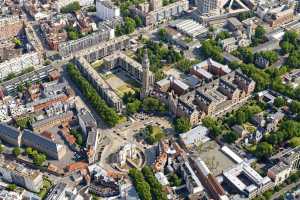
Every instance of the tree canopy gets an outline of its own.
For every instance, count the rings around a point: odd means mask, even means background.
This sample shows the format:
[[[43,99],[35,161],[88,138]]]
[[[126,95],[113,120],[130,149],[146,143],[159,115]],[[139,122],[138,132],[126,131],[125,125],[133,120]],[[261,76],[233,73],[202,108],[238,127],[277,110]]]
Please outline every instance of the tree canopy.
[[[187,118],[183,117],[178,117],[180,118],[176,118],[174,124],[175,131],[178,133],[183,133],[189,131],[191,128],[191,124],[189,120]]]
[[[262,142],[260,143],[256,146],[255,155],[256,155],[258,159],[267,159],[271,156],[273,152],[273,148],[272,145],[266,142]]]
[[[80,5],[78,1],[74,1],[76,2],[73,2],[69,4],[62,8],[61,7],[61,12],[64,13],[69,13],[80,10]]]

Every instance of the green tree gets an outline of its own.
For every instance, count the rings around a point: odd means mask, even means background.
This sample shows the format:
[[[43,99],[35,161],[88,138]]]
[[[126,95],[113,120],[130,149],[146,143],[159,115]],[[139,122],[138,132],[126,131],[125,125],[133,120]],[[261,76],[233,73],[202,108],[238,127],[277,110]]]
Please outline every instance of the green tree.
[[[263,39],[265,36],[266,31],[264,27],[260,25],[258,25],[255,31],[255,36],[254,34],[255,38],[259,39]]]
[[[149,166],[145,166],[144,168],[143,166],[142,172],[145,178],[145,179],[148,183],[150,187],[150,190],[152,195],[152,199],[167,200],[167,194],[163,189],[162,185],[159,182],[154,175],[153,171],[152,170]]]
[[[242,12],[237,15],[237,17],[240,21],[244,21],[246,19],[254,17],[255,15],[254,11],[250,11],[246,12]]]
[[[125,17],[125,18],[124,22],[125,20],[124,27],[124,32],[127,34],[129,34],[135,31],[136,25],[136,24],[135,20],[129,17]]]
[[[13,40],[13,41],[15,45],[15,47],[19,48],[20,47],[22,46],[22,41],[19,39],[15,37]]]
[[[33,151],[34,150],[30,147],[28,147],[25,149],[25,153],[29,156],[32,155]]]
[[[222,50],[221,49],[217,44],[216,41],[211,40],[207,40],[202,42],[201,50],[203,54],[206,58],[211,58],[219,62],[223,62],[223,58],[221,54]]]
[[[45,162],[47,158],[45,154],[37,154],[39,155],[35,156],[33,161],[35,165],[40,166],[42,166],[44,162]]]
[[[169,181],[171,186],[174,187],[174,186],[178,187],[178,186],[182,185],[182,181],[178,176],[176,173],[172,173],[169,177]]]
[[[162,28],[163,29],[159,29],[158,34],[160,40],[166,42],[168,41],[168,38],[166,29]]]
[[[202,124],[209,129],[211,134],[212,134],[213,137],[217,137],[222,134],[222,126],[219,121],[218,121],[214,118],[210,117],[206,117],[202,120]]]
[[[141,109],[142,102],[139,100],[138,99],[134,100],[134,101],[127,104],[127,111],[129,114],[133,114],[137,112]]]
[[[286,103],[285,99],[281,96],[277,97],[274,101],[274,105],[279,108],[280,107],[287,105],[286,104]]]
[[[255,54],[255,58],[260,57],[261,57],[269,61],[270,65],[271,64],[275,63],[278,59],[278,55],[277,52],[273,51],[262,51],[264,52],[257,53]]]
[[[294,148],[300,146],[300,137],[294,137],[288,141],[289,146],[290,146]]]
[[[272,145],[266,142],[262,142],[258,144],[255,151],[255,155],[256,155],[258,159],[267,159],[271,156],[273,152],[273,148]]]
[[[139,197],[142,200],[152,200],[152,198],[149,184],[146,182],[144,178],[142,173],[138,170],[135,168],[133,168],[129,170],[129,175],[133,181],[133,183],[135,187]]]
[[[230,36],[229,32],[225,31],[221,31],[221,32],[217,34],[216,39],[216,41],[221,40],[223,40],[230,37]]]
[[[174,123],[174,127],[176,132],[179,133],[183,133],[189,131],[191,128],[191,124],[189,120],[187,118],[183,117],[179,117],[178,119],[177,117]]]
[[[16,184],[9,184],[7,187],[7,188],[9,191],[13,191],[16,190],[17,187]]]
[[[297,41],[299,36],[297,32],[291,31],[286,31],[284,35],[282,40],[283,42],[287,42],[291,44],[297,44]]]
[[[17,157],[21,154],[21,149],[19,147],[15,147],[13,150],[13,154]]]
[[[175,67],[185,73],[188,73],[190,70],[192,66],[193,65],[199,62],[196,60],[190,60],[185,58],[181,60],[175,64]]]
[[[77,40],[79,37],[78,33],[75,31],[72,31],[68,32],[68,38],[71,40]]]
[[[158,126],[153,126],[149,125],[151,126],[147,126],[144,131],[145,137],[145,141],[149,144],[151,145],[159,141],[165,137],[165,134],[163,130]]]
[[[116,29],[115,30],[116,36],[120,36],[123,35],[122,28],[119,24],[117,26],[116,24]]]
[[[3,153],[4,149],[4,147],[1,143],[0,145],[0,153]]]
[[[296,114],[300,114],[300,102],[295,100],[291,102],[289,106],[290,111]]]
[[[290,53],[287,59],[287,65],[292,68],[300,68],[300,51],[292,51],[294,52]]]
[[[142,107],[145,112],[165,112],[166,110],[166,106],[162,103],[156,98],[152,97],[147,97],[143,100]]]
[[[232,131],[227,132],[224,136],[224,141],[230,144],[235,142],[239,137],[238,134]]]
[[[143,21],[142,20],[139,16],[135,16],[134,20],[136,25],[136,27],[141,27],[143,25]]]
[[[253,63],[254,61],[254,55],[251,48],[243,47],[239,47],[237,51],[237,56],[246,63],[249,64],[249,63]]]
[[[293,51],[294,51],[295,47],[293,44],[286,41],[285,41],[281,43],[280,44],[281,48],[283,53],[285,54],[290,53]]]

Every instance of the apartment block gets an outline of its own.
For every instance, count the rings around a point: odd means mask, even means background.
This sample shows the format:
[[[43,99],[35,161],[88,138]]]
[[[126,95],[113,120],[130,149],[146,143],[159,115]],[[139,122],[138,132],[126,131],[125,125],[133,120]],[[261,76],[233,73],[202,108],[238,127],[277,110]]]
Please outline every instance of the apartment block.
[[[39,151],[44,153],[48,156],[55,159],[59,160],[64,156],[66,152],[66,148],[65,146],[61,144],[57,144],[49,139],[31,131],[31,130],[26,129],[23,131],[22,140],[22,145],[26,146],[31,147],[38,150]]]
[[[1,141],[2,141],[11,145],[15,146],[20,147],[21,143],[21,134],[20,130],[14,127],[10,126],[5,123],[0,123],[0,137]]]
[[[109,105],[113,107],[120,113],[123,109],[123,104],[122,100],[111,88],[105,81],[98,73],[89,63],[85,58],[81,57],[75,60],[76,64],[79,69],[94,86],[100,95],[107,103]]]
[[[90,63],[109,55],[117,51],[124,50],[130,47],[129,37],[125,35],[118,37],[105,42],[103,42],[97,45],[92,46],[88,48],[82,50],[77,53],[77,55],[84,56],[85,59]]]
[[[36,170],[32,170],[24,167],[23,165],[16,163],[6,161],[1,155],[0,162],[0,170],[1,178],[6,181],[10,183],[15,183],[15,184],[25,188],[33,192],[39,192],[40,189],[43,183],[42,173]]]
[[[19,73],[23,70],[29,67],[35,67],[40,65],[42,61],[39,54],[36,52],[29,52],[31,53],[27,53],[20,56],[0,63],[0,79],[2,79],[9,75],[11,73]]]
[[[120,8],[115,5],[114,4],[114,3],[110,1],[96,0],[96,13],[97,17],[98,17],[103,20],[111,20],[111,19],[120,17]]]
[[[73,40],[61,43],[58,46],[58,50],[61,56],[66,57],[74,55],[77,52],[84,49],[98,44],[102,42],[107,41],[114,38],[115,36],[114,31],[115,30],[105,25],[101,25],[103,26],[100,26],[98,31],[79,39],[75,40]]]

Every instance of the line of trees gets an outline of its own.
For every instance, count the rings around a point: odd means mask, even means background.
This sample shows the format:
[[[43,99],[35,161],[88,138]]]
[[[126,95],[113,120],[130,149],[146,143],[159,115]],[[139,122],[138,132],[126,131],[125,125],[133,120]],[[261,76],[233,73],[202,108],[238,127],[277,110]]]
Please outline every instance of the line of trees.
[[[149,166],[145,166],[144,168],[143,166],[142,172],[144,176],[146,181],[147,181],[150,186],[150,190],[152,195],[152,199],[157,200],[168,200],[166,192],[163,191],[163,187],[162,186],[159,182],[154,175],[153,171],[152,170]]]
[[[133,181],[133,183],[135,187],[139,197],[142,200],[152,200],[150,188],[149,184],[145,181],[144,177],[141,171],[140,171],[135,168],[129,170],[129,175]]]
[[[79,87],[83,94],[90,102],[93,107],[99,115],[108,125],[112,127],[116,125],[119,121],[120,117],[114,109],[108,106],[104,100],[100,97],[95,89],[81,74],[79,70],[76,68],[74,64],[69,63],[67,66],[67,71],[71,78],[76,84]]]
[[[156,178],[151,167],[147,166],[144,166],[141,172],[135,168],[129,170],[129,175],[133,181],[135,187],[137,191],[138,195],[141,200],[167,200],[167,194],[163,189],[163,187]]]

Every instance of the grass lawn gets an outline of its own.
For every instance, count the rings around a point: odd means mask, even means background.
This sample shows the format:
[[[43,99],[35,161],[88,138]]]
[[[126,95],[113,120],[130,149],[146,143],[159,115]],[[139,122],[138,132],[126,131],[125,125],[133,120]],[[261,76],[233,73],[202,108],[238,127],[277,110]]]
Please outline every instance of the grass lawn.
[[[131,92],[134,93],[135,92],[129,85],[125,84],[125,85],[120,86],[122,87],[117,88],[117,94],[121,97],[123,97],[125,93]]]

